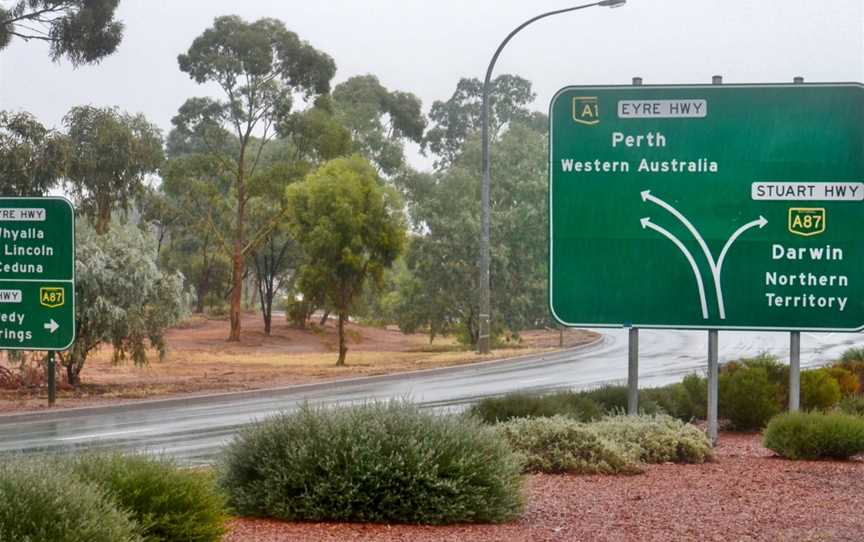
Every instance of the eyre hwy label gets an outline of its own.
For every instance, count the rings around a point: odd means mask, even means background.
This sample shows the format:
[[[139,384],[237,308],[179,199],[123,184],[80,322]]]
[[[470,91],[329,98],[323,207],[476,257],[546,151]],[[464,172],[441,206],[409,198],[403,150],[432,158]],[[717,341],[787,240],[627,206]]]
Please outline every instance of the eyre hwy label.
[[[553,98],[550,110],[550,307],[556,319],[564,325],[662,327],[672,328],[857,331],[864,327],[864,90],[861,84],[566,87]]]
[[[74,280],[75,253],[74,246],[74,211],[70,202],[62,198],[0,198],[0,349],[47,350],[67,350],[75,339],[75,313]]]

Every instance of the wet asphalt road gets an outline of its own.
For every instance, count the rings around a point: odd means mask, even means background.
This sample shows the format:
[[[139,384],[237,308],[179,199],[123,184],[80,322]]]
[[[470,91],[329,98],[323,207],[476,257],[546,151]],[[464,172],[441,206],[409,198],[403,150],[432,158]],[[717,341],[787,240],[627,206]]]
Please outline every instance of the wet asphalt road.
[[[327,404],[356,402],[405,396],[432,408],[458,410],[482,397],[517,390],[547,390],[561,388],[586,388],[612,382],[624,382],[627,372],[627,334],[625,330],[600,330],[604,337],[596,344],[578,349],[509,361],[488,363],[416,373],[303,386],[266,391],[158,401],[137,404],[18,415],[0,416],[0,453],[62,452],[91,448],[109,448],[167,454],[191,464],[211,462],[236,430],[246,424],[279,411],[291,410],[304,401]],[[704,370],[706,364],[707,332],[642,329],[640,333],[640,387],[656,386],[679,380],[690,372]],[[773,353],[788,361],[788,333],[720,332],[720,362],[765,352]],[[850,346],[864,346],[864,334],[802,333],[802,368],[828,363]]]

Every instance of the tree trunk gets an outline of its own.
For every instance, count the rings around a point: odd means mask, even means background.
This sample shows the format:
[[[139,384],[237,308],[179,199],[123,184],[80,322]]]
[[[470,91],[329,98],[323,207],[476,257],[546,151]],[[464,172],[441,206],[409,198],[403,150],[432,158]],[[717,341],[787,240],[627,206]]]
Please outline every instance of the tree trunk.
[[[75,363],[70,359],[66,366],[67,377],[67,381],[70,386],[77,387],[80,383],[80,376],[79,371],[75,371]]]
[[[330,313],[329,311],[325,310],[324,314],[321,319],[319,325],[323,327],[326,323],[329,317]]]
[[[244,277],[243,268],[244,264],[243,257],[243,236],[245,213],[245,181],[244,177],[245,169],[245,145],[241,150],[237,181],[237,222],[235,228],[235,233],[233,259],[233,269],[232,276],[233,280],[230,304],[230,332],[228,342],[239,342],[241,331],[241,313],[243,281]]]
[[[109,231],[110,221],[110,206],[106,205],[98,205],[97,210],[97,218],[96,227],[95,227],[97,235],[104,235]]]
[[[337,362],[337,366],[344,366],[347,352],[344,330],[344,324],[347,317],[346,313],[339,311],[338,326],[339,348],[339,357]]]

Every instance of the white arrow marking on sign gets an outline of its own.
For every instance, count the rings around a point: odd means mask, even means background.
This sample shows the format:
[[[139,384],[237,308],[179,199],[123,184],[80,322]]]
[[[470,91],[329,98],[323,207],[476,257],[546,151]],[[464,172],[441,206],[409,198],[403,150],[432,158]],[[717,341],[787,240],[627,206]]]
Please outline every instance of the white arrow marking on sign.
[[[670,204],[652,195],[648,189],[640,193],[643,201],[649,201],[658,205],[672,214],[688,229],[699,244],[705,256],[711,272],[715,287],[720,318],[725,320],[725,304],[722,292],[721,278],[722,264],[729,249],[737,238],[747,230],[758,225],[761,229],[767,224],[767,220],[762,216],[757,220],[749,223],[741,227],[729,238],[722,251],[719,259],[716,263],[708,246],[698,231],[686,217]]]
[[[759,219],[746,224],[737,229],[725,244],[720,254],[718,261],[716,270],[715,283],[718,293],[718,299],[720,302],[720,308],[721,318],[725,319],[725,309],[722,303],[722,292],[720,282],[720,275],[722,271],[723,264],[728,251],[736,240],[741,235],[746,231],[757,226],[761,229],[765,227],[768,223],[767,219],[760,215]]]
[[[691,253],[678,238],[663,228],[651,222],[649,217],[645,217],[640,220],[643,229],[650,228],[665,236],[677,246],[685,256],[690,264],[697,282],[700,298],[703,319],[708,319],[708,312],[703,281],[697,265]]]
[[[59,327],[60,327],[58,323],[52,319],[48,323],[44,323],[43,325],[44,329],[49,330],[52,335]]]

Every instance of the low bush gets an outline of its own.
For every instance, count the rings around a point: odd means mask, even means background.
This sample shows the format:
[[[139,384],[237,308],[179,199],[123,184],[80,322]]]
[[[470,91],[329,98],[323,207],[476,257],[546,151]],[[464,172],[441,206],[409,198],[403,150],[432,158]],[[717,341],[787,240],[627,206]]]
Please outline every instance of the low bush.
[[[838,410],[848,414],[860,416],[864,416],[864,394],[858,394],[860,395],[849,396],[842,399],[838,405]]]
[[[526,472],[594,474],[631,474],[641,472],[638,460],[638,450],[603,437],[593,428],[593,424],[586,424],[561,416],[548,418],[520,418],[495,426],[498,432],[523,459]]]
[[[662,413],[681,419],[693,419],[687,409],[687,391],[681,382],[662,387],[642,389],[639,394],[640,402],[640,412],[650,415]]]
[[[839,384],[831,375],[827,369],[817,369],[813,370],[802,371],[800,378],[801,406],[803,410],[827,410],[837,405],[841,398],[841,392]]]
[[[83,481],[95,483],[121,507],[130,512],[141,528],[145,542],[217,542],[224,533],[224,523],[227,518],[226,499],[219,490],[211,473],[179,468],[170,460],[143,456],[113,455],[83,455],[70,460],[71,472]]]
[[[503,522],[517,517],[523,507],[521,468],[519,459],[495,430],[470,417],[438,416],[403,401],[331,409],[315,408],[305,405],[293,413],[280,415],[242,430],[223,454],[220,482],[236,512],[244,515],[265,516],[288,520],[445,524],[456,522]]]
[[[137,524],[94,484],[86,483],[59,469],[52,468],[51,461],[11,460],[6,459],[0,465],[0,540],[12,542],[136,542],[140,540]]]
[[[644,416],[617,416],[609,417],[590,425],[602,438],[628,446],[634,446],[641,461],[647,463],[679,462],[690,463],[703,463],[711,458],[711,444],[704,432],[696,427],[666,415]]]
[[[864,418],[837,412],[828,413],[814,412],[797,412],[783,414],[772,419],[765,431],[763,441],[764,446],[789,459],[820,459],[824,458],[847,459],[864,452]]]
[[[732,370],[721,372],[719,379],[719,408],[721,417],[728,418],[735,429],[744,431],[761,429],[770,419],[781,411],[781,403],[779,398],[782,394],[780,386],[770,381],[768,370],[763,366],[750,367],[743,365]]]
[[[468,413],[489,424],[508,421],[515,418],[530,417],[548,417],[560,415],[581,421],[589,421],[602,417],[603,413],[600,407],[592,400],[573,392],[566,391],[545,395],[522,393],[512,393],[497,397],[484,398],[468,409]]]

